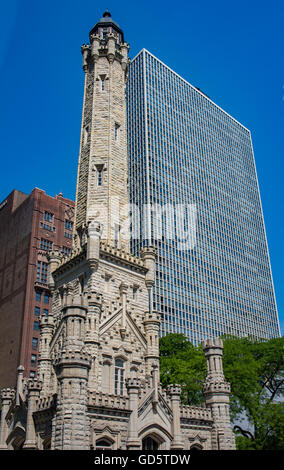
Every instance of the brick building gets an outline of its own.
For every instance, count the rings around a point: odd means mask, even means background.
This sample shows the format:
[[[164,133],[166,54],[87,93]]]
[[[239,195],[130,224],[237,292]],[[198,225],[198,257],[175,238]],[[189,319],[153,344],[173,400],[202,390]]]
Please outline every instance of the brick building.
[[[36,373],[38,355],[39,333],[39,317],[42,313],[47,315],[51,308],[49,292],[47,285],[47,265],[46,252],[52,249],[56,249],[65,254],[69,254],[72,246],[72,235],[74,208],[73,201],[63,198],[62,194],[52,197],[48,195],[42,190],[36,188],[28,195],[15,189],[0,205],[0,365],[0,387],[14,386],[16,381],[17,367],[20,364],[24,366],[26,377],[34,377]]]

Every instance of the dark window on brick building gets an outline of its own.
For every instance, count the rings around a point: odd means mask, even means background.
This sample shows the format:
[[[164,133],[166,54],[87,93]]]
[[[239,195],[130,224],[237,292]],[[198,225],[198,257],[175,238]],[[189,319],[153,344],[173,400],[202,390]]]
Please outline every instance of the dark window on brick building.
[[[43,238],[41,238],[40,245],[40,249],[48,251],[53,249],[52,248],[53,242],[49,240],[47,240]]]
[[[31,366],[34,367],[36,366],[37,356],[34,354],[32,354],[31,357]]]
[[[44,220],[48,222],[52,222],[53,220],[53,214],[49,212],[45,211],[44,214]]]
[[[42,261],[38,261],[37,266],[37,281],[38,281],[45,284],[47,283],[47,271],[48,267],[47,263],[46,263]]]

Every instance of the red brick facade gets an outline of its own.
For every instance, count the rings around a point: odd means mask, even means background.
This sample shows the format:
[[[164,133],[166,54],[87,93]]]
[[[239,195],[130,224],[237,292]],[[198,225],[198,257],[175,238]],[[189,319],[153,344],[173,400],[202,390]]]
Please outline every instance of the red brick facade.
[[[46,275],[47,263],[46,254],[48,249],[71,250],[72,244],[72,225],[74,213],[74,202],[68,199],[63,198],[61,194],[54,197],[49,196],[42,190],[35,188],[30,195],[25,194],[15,190],[0,204],[0,387],[15,387],[17,368],[19,364],[23,365],[25,369],[24,375],[28,377],[36,374],[39,336],[38,322],[40,314],[48,314],[51,308],[51,299],[47,297],[49,293],[46,282]]]

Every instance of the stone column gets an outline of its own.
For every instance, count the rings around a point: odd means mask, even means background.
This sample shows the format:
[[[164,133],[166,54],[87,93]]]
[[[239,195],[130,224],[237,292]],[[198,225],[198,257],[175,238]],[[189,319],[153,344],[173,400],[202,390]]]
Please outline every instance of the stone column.
[[[33,413],[36,411],[37,405],[37,401],[39,398],[42,387],[42,382],[37,379],[30,379],[28,382],[28,406],[26,428],[26,439],[22,449],[29,450],[37,450],[36,436],[35,425],[33,417]]]
[[[122,338],[124,338],[126,333],[126,310],[127,292],[128,288],[127,284],[126,284],[122,282],[120,286],[120,294],[122,306],[122,313],[121,324],[120,333]]]
[[[107,36],[107,55],[108,59],[110,62],[111,63],[113,62],[115,54],[115,37],[113,33],[109,33]]]
[[[141,250],[141,257],[147,270],[148,270],[145,277],[145,282],[148,292],[148,307],[150,315],[152,313],[153,303],[153,288],[155,281],[155,267],[156,253],[156,249],[153,247],[143,247]]]
[[[95,269],[98,263],[100,254],[100,243],[102,232],[102,228],[100,223],[96,221],[91,221],[93,222],[89,222],[87,233],[88,231],[87,248],[87,260],[91,270]]]
[[[40,319],[40,342],[39,346],[38,369],[38,376],[40,380],[42,380],[43,385],[42,389],[44,393],[49,393],[51,385],[51,378],[52,360],[50,354],[50,342],[51,342],[54,329],[53,315],[49,314],[48,316],[42,315]]]
[[[0,394],[2,406],[1,412],[0,431],[0,450],[7,450],[7,446],[6,442],[8,435],[8,425],[6,419],[7,414],[12,403],[15,397],[15,391],[14,389],[6,388],[7,389],[2,389]]]
[[[16,398],[16,406],[19,406],[20,404],[20,398],[22,398],[23,390],[23,376],[24,368],[21,364],[17,369],[18,373],[17,379]]]
[[[88,63],[88,59],[90,52],[90,45],[87,44],[87,45],[84,44],[81,48],[82,55],[83,57],[83,61],[82,66],[84,71],[86,72],[87,70]]]
[[[102,295],[95,292],[93,292],[88,295],[88,308],[86,324],[85,346],[87,351],[91,357],[91,364],[90,368],[88,384],[90,389],[96,389],[97,385],[96,360],[98,356],[99,338],[98,334],[101,314],[102,306]]]
[[[180,403],[181,387],[178,385],[168,385],[168,392],[170,396],[171,400],[172,414],[173,412],[172,430],[173,440],[171,444],[171,449],[183,449],[184,447],[181,437],[180,420]]]
[[[160,320],[160,315],[155,311],[145,313],[144,325],[147,343],[147,348],[145,356],[146,368],[146,375],[151,376],[153,366],[155,366],[158,370],[157,376],[159,376],[159,342]]]
[[[99,55],[100,39],[98,35],[97,34],[93,34],[91,37],[91,41],[92,43],[91,47],[91,51],[94,62],[98,61]]]
[[[83,351],[66,350],[59,353],[54,362],[58,383],[58,389],[57,410],[55,418],[53,422],[53,430],[52,435],[53,437],[52,448],[56,450],[89,450],[90,423],[87,414],[88,390],[87,392],[88,377],[91,361],[89,354]]]
[[[141,441],[138,437],[138,396],[140,385],[140,379],[136,378],[130,378],[126,380],[126,385],[129,396],[129,405],[132,412],[129,419],[128,435],[127,444],[127,450],[137,450],[141,449]]]
[[[55,286],[55,282],[53,276],[53,272],[57,269],[60,264],[61,260],[62,259],[61,254],[58,250],[54,250],[47,253],[48,265],[48,287],[53,293]]]
[[[229,410],[230,384],[225,381],[222,364],[223,348],[223,344],[221,339],[215,338],[217,339],[209,339],[203,342],[203,347],[207,362],[207,376],[203,388],[206,404],[211,410],[216,432],[212,441],[214,449],[223,450],[235,450],[235,438],[231,428]]]

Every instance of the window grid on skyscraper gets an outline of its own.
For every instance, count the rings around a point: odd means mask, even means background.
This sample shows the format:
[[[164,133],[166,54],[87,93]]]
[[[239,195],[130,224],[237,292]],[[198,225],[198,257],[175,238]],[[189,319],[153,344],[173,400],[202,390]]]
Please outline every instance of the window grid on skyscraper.
[[[127,89],[128,144],[129,166],[129,190],[130,202],[139,206],[141,215],[143,204],[195,204],[197,211],[197,225],[196,244],[193,250],[181,251],[176,240],[168,240],[165,235],[160,241],[153,238],[151,242],[157,249],[156,282],[154,292],[154,308],[162,313],[162,335],[171,332],[182,332],[195,344],[208,337],[213,337],[228,333],[240,336],[252,335],[258,338],[268,338],[279,336],[279,325],[267,245],[250,132],[203,94],[175,73],[147,51],[143,50],[133,60],[130,66]],[[151,243],[143,236],[145,227],[141,220],[133,219],[132,225],[139,224],[140,238],[131,240],[131,250],[139,256],[141,246]],[[152,237],[158,231],[153,219],[151,226]]]

